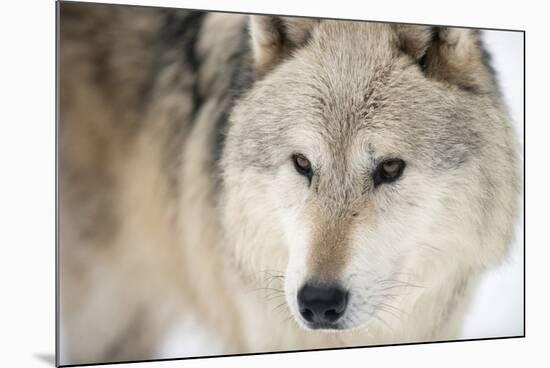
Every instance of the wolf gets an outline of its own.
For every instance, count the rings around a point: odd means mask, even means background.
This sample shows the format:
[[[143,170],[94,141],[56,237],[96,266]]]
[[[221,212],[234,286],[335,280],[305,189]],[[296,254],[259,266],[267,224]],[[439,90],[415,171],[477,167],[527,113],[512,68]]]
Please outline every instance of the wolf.
[[[513,235],[520,181],[516,138],[489,59],[477,30],[459,28],[259,15],[229,14],[186,10],[60,2],[59,11],[59,300],[62,361],[69,364],[162,358],[158,344],[176,324],[184,325],[191,337],[208,336],[200,353],[182,340],[178,356],[229,354],[374,345],[456,339],[481,274],[505,258]]]

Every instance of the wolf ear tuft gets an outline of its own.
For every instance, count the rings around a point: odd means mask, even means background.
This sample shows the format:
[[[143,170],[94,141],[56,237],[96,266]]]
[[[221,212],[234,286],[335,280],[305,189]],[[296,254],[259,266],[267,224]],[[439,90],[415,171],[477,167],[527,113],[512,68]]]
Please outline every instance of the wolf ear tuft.
[[[252,48],[256,73],[260,75],[264,74],[286,57],[295,49],[305,44],[309,37],[312,29],[319,20],[306,18],[252,15],[250,19],[250,29]]]
[[[494,88],[494,79],[492,70],[488,63],[488,56],[481,44],[480,32],[476,30],[441,27],[398,25],[396,27],[399,49],[417,61],[427,77],[453,84],[465,90],[476,92],[486,92]]]

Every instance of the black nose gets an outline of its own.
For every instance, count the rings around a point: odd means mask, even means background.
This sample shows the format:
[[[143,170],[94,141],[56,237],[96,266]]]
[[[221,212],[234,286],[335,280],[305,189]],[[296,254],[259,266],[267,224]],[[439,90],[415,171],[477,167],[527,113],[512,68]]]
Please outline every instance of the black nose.
[[[339,286],[332,284],[319,284],[307,283],[298,291],[298,304],[300,313],[304,319],[312,325],[312,327],[323,328],[327,327],[336,322],[344,313],[348,302],[347,292]]]

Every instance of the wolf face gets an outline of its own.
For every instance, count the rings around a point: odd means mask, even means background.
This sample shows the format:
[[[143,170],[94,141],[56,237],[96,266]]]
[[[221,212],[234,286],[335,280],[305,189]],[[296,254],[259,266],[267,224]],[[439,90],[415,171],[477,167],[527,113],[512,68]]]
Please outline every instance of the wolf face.
[[[224,194],[224,224],[229,244],[245,278],[259,283],[264,270],[284,271],[284,291],[288,307],[298,324],[308,329],[349,329],[364,326],[385,314],[407,314],[418,298],[445,284],[448,275],[477,270],[502,256],[509,241],[515,189],[515,154],[503,147],[513,145],[493,77],[475,31],[466,30],[275,17],[253,17],[250,26],[256,81],[233,109],[222,159]]]

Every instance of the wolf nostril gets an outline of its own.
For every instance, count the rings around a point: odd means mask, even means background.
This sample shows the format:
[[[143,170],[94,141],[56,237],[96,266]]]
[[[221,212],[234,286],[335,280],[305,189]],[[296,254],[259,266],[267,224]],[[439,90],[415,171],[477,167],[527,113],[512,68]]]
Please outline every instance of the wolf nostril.
[[[340,317],[342,314],[333,309],[326,311],[324,314],[325,319],[331,322],[333,322],[340,318]]]
[[[300,313],[304,319],[306,321],[320,326],[336,322],[344,313],[347,306],[348,294],[345,290],[338,286],[327,284],[313,284],[307,283],[298,291],[298,303]]]
[[[299,310],[302,316],[305,320],[309,322],[313,322],[314,318],[314,314],[313,313],[310,309],[304,308]]]

